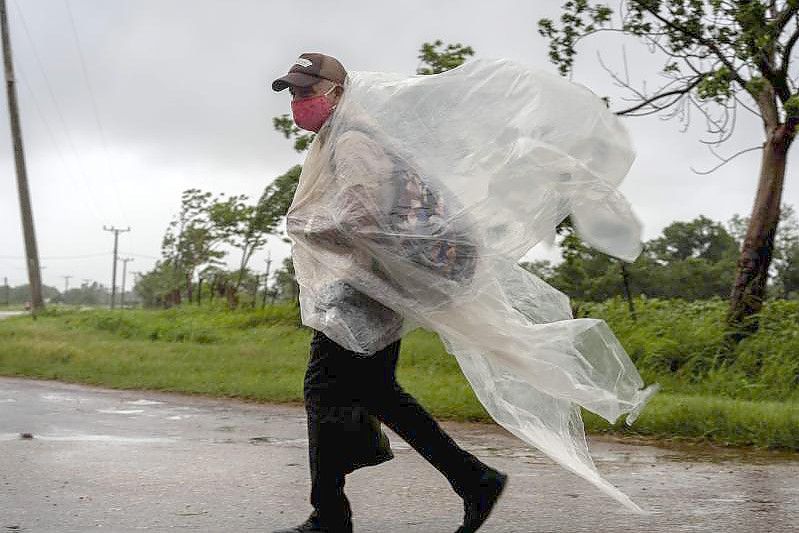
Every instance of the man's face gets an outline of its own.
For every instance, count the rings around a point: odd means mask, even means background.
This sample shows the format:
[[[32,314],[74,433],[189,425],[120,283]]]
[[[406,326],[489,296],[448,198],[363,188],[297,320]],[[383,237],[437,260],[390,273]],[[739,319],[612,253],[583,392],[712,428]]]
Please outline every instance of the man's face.
[[[291,93],[293,101],[324,95],[329,101],[331,106],[335,106],[340,98],[342,88],[329,80],[320,79],[320,81],[313,85],[308,87],[289,86],[289,92]]]

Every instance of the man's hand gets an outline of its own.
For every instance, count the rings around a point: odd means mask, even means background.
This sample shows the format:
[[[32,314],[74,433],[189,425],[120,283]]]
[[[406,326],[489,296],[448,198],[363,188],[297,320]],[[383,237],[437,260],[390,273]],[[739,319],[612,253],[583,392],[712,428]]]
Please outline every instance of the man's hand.
[[[287,232],[292,235],[305,241],[310,244],[327,249],[339,251],[343,248],[351,246],[346,234],[340,230],[335,221],[330,217],[325,214],[315,214],[306,218],[291,216],[287,218]]]
[[[375,231],[379,228],[381,219],[385,218],[369,190],[361,184],[348,187],[337,196],[335,204],[337,208],[336,217],[339,226],[345,233],[350,234],[357,232],[364,234]]]

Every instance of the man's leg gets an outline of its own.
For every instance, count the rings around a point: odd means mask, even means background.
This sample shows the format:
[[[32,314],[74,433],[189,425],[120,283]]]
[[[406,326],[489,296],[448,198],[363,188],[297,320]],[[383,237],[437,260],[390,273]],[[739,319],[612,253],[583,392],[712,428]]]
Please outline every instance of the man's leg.
[[[368,375],[378,377],[372,381],[359,383],[358,389],[364,391],[359,401],[375,416],[395,432],[446,477],[455,491],[462,497],[467,496],[478,485],[481,475],[490,468],[476,457],[460,447],[439,425],[414,397],[405,391],[396,380],[396,368],[401,342],[397,341],[381,351],[358,362],[366,366],[379,365],[380,369],[364,372]]]
[[[308,412],[309,458],[311,477],[311,490],[310,501],[315,511],[319,524],[335,533],[352,531],[351,518],[352,514],[349,502],[344,492],[345,480],[344,470],[337,456],[341,440],[340,424],[325,419],[330,413],[324,408],[312,407]]]
[[[321,333],[315,332],[311,345],[309,362],[304,381],[304,393],[309,444],[309,463],[311,479],[310,502],[314,509],[313,519],[326,530],[336,533],[352,531],[351,516],[351,508],[344,492],[345,479],[344,466],[339,459],[343,436],[338,407],[342,405],[340,376],[344,371],[344,362],[332,349],[331,345]]]

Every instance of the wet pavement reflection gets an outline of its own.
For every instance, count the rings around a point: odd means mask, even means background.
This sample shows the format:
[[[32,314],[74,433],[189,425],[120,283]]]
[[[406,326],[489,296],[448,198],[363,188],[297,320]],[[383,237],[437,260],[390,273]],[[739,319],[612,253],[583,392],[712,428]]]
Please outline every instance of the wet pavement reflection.
[[[309,512],[305,414],[301,405],[269,405],[156,392],[121,391],[44,381],[0,378],[0,531],[84,531],[101,527],[111,531],[190,529],[201,531],[267,531],[301,522]],[[799,531],[799,454],[739,450],[683,444],[662,445],[599,437],[589,439],[598,469],[649,512],[643,516],[633,514],[495,425],[442,423],[461,445],[511,476],[507,491],[481,532],[592,532],[615,531],[676,532],[684,531],[773,532]],[[459,526],[463,506],[444,478],[394,434],[389,433],[396,458],[380,466],[362,469],[347,477],[347,493],[354,509],[357,532],[452,532]]]

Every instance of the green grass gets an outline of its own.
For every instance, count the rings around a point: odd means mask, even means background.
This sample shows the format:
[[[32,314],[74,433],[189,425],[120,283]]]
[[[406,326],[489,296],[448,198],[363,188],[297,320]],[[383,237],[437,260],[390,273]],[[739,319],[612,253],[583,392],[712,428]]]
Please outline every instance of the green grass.
[[[310,330],[297,327],[297,310],[283,305],[267,309],[229,312],[219,308],[184,307],[161,311],[132,310],[50,311],[34,321],[28,316],[0,320],[0,374],[95,384],[116,388],[164,390],[274,402],[302,402],[302,379],[307,361]],[[649,382],[661,382],[664,391],[655,396],[631,429],[620,423],[612,426],[588,412],[584,418],[587,430],[594,432],[707,441],[720,444],[799,450],[799,406],[796,381],[797,328],[794,313],[799,313],[799,305],[775,304],[762,331],[741,345],[734,365],[713,367],[723,308],[720,302],[687,303],[638,300],[638,321],[631,321],[621,301],[582,306],[582,313],[607,319]],[[446,353],[436,335],[419,329],[404,337],[398,373],[401,384],[438,418],[489,421],[489,417],[475,397],[453,357]]]
[[[723,324],[728,302],[718,299],[694,302],[640,298],[635,301],[637,320],[631,319],[626,302],[617,299],[598,304],[583,303],[580,307],[580,316],[591,316],[604,319],[619,338],[647,382],[660,382],[664,391],[685,395],[699,395],[742,400],[799,402],[799,301],[772,301],[765,306],[760,317],[761,326],[758,333],[738,345],[729,364],[721,365],[718,358],[724,331]]]

